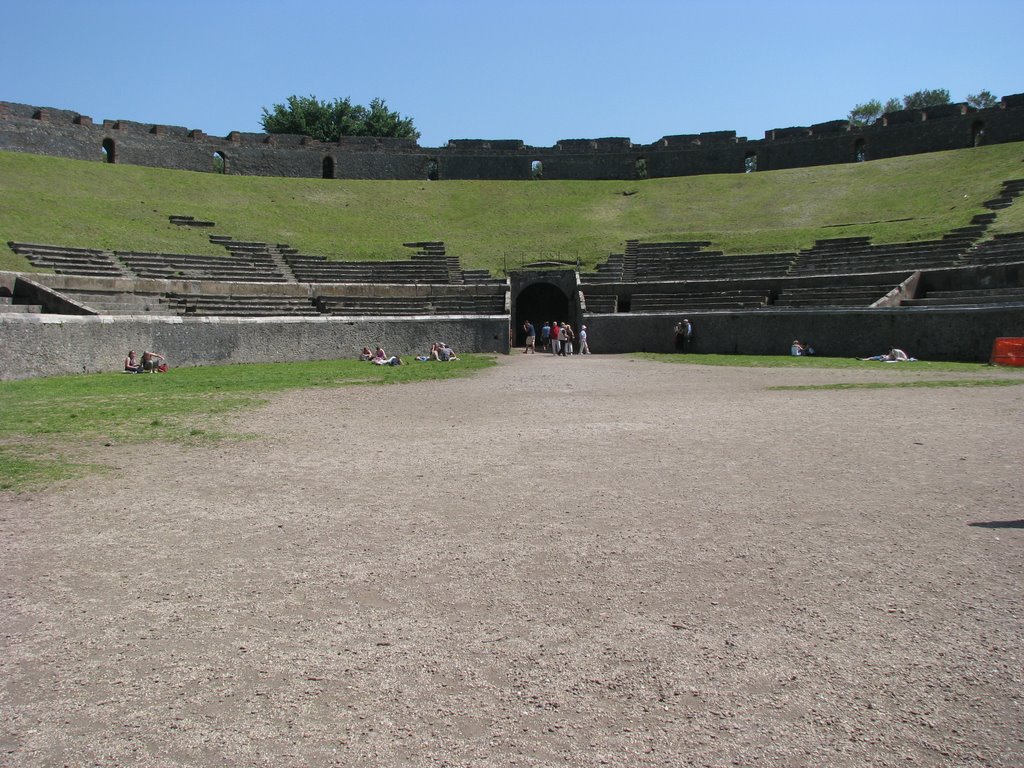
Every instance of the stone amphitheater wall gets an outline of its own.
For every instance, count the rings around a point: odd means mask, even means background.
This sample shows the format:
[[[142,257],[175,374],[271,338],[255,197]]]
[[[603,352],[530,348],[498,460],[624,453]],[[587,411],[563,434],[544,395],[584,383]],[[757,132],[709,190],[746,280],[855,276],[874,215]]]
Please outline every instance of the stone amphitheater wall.
[[[666,136],[649,145],[633,144],[628,138],[564,139],[549,147],[532,147],[519,140],[452,140],[440,148],[421,147],[413,140],[348,137],[326,144],[303,136],[234,132],[225,137],[213,137],[200,130],[119,120],[95,121],[76,112],[0,101],[0,150],[164,168],[241,175],[309,178],[514,180],[545,179],[582,180],[626,180],[718,173],[742,173],[754,165],[759,171],[852,162],[1024,140],[1024,93],[1004,97],[995,108],[976,110],[963,103],[886,114],[870,127],[853,128],[844,120],[766,131],[763,139],[749,140],[730,131]]]
[[[1024,336],[1024,315],[1018,307],[993,306],[986,308],[931,307],[927,308],[872,308],[812,310],[746,310],[734,312],[686,313],[694,328],[691,352],[696,353],[763,355],[786,355],[793,339],[808,340],[821,355],[832,357],[860,357],[883,353],[896,345],[919,359],[938,361],[988,362],[995,338],[1006,336]],[[674,328],[679,319],[678,314],[660,314],[584,315],[591,349],[596,353],[674,352]]]
[[[151,349],[165,354],[172,367],[267,362],[288,362],[356,358],[362,346],[380,344],[390,353],[404,357],[427,353],[433,341],[443,340],[462,352],[507,353],[509,341],[508,316],[479,317],[355,318],[228,318],[134,317],[47,315],[0,315],[0,381],[64,374],[119,371],[128,349]]]

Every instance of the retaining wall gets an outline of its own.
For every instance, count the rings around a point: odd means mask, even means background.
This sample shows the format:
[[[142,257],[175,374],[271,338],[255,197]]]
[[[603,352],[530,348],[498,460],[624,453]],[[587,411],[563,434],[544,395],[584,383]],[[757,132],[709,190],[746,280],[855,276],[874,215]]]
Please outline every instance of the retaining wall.
[[[411,358],[428,352],[433,341],[447,341],[457,352],[507,353],[510,341],[507,316],[463,316],[395,318],[370,317],[354,318],[209,318],[31,315],[0,314],[0,381],[61,374],[120,371],[128,349],[157,351],[165,355],[172,367],[259,362],[288,362],[358,357],[361,347],[381,344],[388,353]]]
[[[697,353],[768,355],[787,355],[792,340],[810,341],[820,355],[835,357],[862,357],[882,353],[895,346],[922,360],[988,362],[995,337],[1024,337],[1024,310],[1018,307],[958,308],[954,307],[779,310],[728,312],[686,313],[695,328],[690,351]],[[681,318],[680,314],[585,314],[583,321],[588,326],[588,342],[593,353],[674,352],[674,328]]]

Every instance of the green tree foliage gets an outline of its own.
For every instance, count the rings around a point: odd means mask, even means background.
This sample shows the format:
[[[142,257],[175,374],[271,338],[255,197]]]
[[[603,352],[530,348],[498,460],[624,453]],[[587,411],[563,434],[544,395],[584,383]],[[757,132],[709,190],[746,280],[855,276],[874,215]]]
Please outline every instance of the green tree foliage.
[[[948,104],[951,102],[949,91],[946,89],[924,89],[904,96],[903,101],[903,108],[908,110],[913,109],[923,109],[932,106]]]
[[[966,101],[969,105],[975,108],[980,109],[992,108],[998,105],[998,99],[992,93],[987,90],[983,90],[979,92],[980,93],[968,95]]]
[[[333,142],[344,136],[367,136],[418,139],[420,135],[416,129],[411,118],[404,118],[399,113],[390,111],[383,99],[375,98],[368,107],[352,104],[350,98],[321,101],[314,96],[302,97],[292,95],[282,104],[274,104],[272,110],[263,107],[261,123],[267,133],[305,135],[324,142]]]
[[[883,104],[876,99],[855,106],[848,115],[849,123],[855,127],[865,127],[871,125],[884,114],[908,109],[923,109],[927,107],[951,103],[949,90],[943,89],[924,89],[904,96],[902,100],[895,98],[890,98]],[[983,91],[976,96],[968,97],[968,103],[973,98],[981,99],[987,97],[992,100],[990,106],[994,105],[995,99],[988,91]]]
[[[876,98],[866,103],[855,105],[848,115],[848,119],[851,125],[855,127],[864,127],[872,124],[882,113],[882,105]]]
[[[882,107],[882,113],[895,112],[904,109],[903,102],[896,98],[889,98]]]

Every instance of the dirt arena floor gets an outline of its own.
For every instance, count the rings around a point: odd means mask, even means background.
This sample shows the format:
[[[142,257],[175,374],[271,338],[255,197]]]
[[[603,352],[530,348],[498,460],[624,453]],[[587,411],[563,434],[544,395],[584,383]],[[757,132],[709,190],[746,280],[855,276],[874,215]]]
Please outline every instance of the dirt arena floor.
[[[615,356],[568,359],[516,354],[473,379],[391,387],[356,387],[287,393],[231,422],[256,438],[197,449],[155,445],[105,448],[115,471],[35,494],[0,494],[2,609],[0,765],[26,766],[1024,766],[1024,387],[778,391],[771,386],[908,379],[905,370],[739,369],[670,365]]]

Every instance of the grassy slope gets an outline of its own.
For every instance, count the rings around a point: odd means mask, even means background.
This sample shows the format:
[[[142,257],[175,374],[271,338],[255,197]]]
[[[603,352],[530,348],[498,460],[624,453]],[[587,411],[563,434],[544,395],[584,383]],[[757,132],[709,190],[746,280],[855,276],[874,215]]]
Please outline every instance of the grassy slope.
[[[929,239],[968,222],[983,201],[996,195],[1003,180],[1024,176],[1024,144],[1018,143],[862,163],[749,174],[716,175],[628,182],[461,182],[357,181],[223,176],[69,160],[0,152],[0,239],[129,250],[224,254],[206,241],[208,232],[171,226],[168,214],[185,214],[216,221],[216,232],[246,239],[288,243],[305,252],[337,258],[388,259],[408,257],[400,242],[443,239],[466,267],[486,267],[493,271],[543,257],[579,258],[588,268],[623,246],[625,239],[660,240],[707,239],[728,253],[783,251],[810,246],[816,238],[872,235],[877,243]],[[1024,230],[1024,204],[1002,213],[997,231]],[[27,262],[4,249],[0,254],[0,269],[27,269]]]

